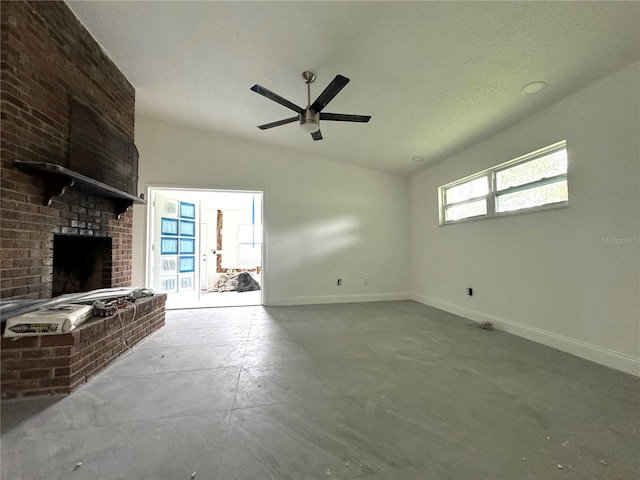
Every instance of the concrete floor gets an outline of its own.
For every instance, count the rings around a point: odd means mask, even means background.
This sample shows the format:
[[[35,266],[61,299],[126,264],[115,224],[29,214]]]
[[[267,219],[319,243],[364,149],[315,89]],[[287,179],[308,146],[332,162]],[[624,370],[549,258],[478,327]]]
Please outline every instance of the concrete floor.
[[[234,291],[220,292],[201,292],[199,297],[195,291],[192,295],[181,293],[167,293],[166,309],[169,310],[217,307],[248,306],[256,306],[262,304],[261,290],[257,291],[241,292]]]
[[[246,307],[168,312],[166,327],[67,398],[2,402],[2,479],[153,479],[188,480],[195,471],[195,479],[412,479],[640,479],[640,379],[580,359],[498,331],[484,331],[451,314],[408,301],[398,302],[290,307]]]

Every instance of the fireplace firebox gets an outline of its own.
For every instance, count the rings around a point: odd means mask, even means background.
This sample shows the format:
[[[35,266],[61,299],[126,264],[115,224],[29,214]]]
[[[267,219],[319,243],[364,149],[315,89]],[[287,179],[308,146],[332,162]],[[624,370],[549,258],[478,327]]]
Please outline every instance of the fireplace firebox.
[[[54,297],[63,294],[81,292],[111,287],[112,257],[112,239],[108,237],[94,237],[63,235],[54,235],[53,247],[53,278],[52,293]]]

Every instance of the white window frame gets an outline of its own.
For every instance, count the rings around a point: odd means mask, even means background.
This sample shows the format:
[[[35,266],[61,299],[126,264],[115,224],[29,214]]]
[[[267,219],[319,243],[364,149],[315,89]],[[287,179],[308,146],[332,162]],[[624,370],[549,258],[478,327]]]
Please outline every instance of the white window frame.
[[[569,203],[569,199],[521,209],[500,212],[496,211],[497,198],[503,195],[531,189],[545,185],[568,180],[568,168],[566,173],[540,179],[499,191],[496,190],[496,174],[500,172],[554,153],[566,149],[566,139],[538,150],[496,166],[442,186],[438,187],[439,213],[439,226],[485,219],[567,207]],[[446,203],[446,193],[449,189],[482,177],[487,177],[489,188],[488,194],[465,199],[459,202]],[[482,199],[486,199],[487,213],[453,220],[446,220],[446,207],[468,204]]]

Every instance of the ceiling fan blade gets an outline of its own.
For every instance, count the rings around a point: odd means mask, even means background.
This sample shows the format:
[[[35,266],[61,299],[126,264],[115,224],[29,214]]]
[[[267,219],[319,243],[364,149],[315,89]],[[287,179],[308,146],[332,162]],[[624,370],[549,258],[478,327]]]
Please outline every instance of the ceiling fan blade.
[[[320,130],[315,131],[317,132],[312,132],[311,135],[314,141],[317,140],[322,140],[323,138]]]
[[[364,123],[368,122],[371,118],[371,116],[357,115],[346,114],[328,113],[320,113],[320,120],[340,121],[353,122],[360,122]]]
[[[264,130],[275,127],[294,122],[299,120],[298,116],[294,117],[293,117],[273,122],[261,125],[258,126],[259,129]]]
[[[284,106],[294,111],[299,114],[305,111],[300,107],[296,105],[282,97],[267,89],[257,84],[250,88],[253,91],[263,96]]]
[[[320,113],[324,107],[349,83],[350,79],[341,75],[337,75],[333,80],[318,97],[310,107],[310,109]]]

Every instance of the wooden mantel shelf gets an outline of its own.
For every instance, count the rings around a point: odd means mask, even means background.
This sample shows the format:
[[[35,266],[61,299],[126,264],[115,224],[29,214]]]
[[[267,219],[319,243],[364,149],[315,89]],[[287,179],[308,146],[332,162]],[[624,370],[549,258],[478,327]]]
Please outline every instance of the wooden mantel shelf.
[[[63,195],[68,188],[74,185],[79,184],[87,188],[103,198],[109,198],[114,201],[116,214],[119,218],[132,204],[146,204],[147,202],[137,196],[114,187],[54,163],[23,160],[15,160],[14,164],[18,167],[36,174],[45,180],[45,189],[46,205],[50,206],[54,197]]]

